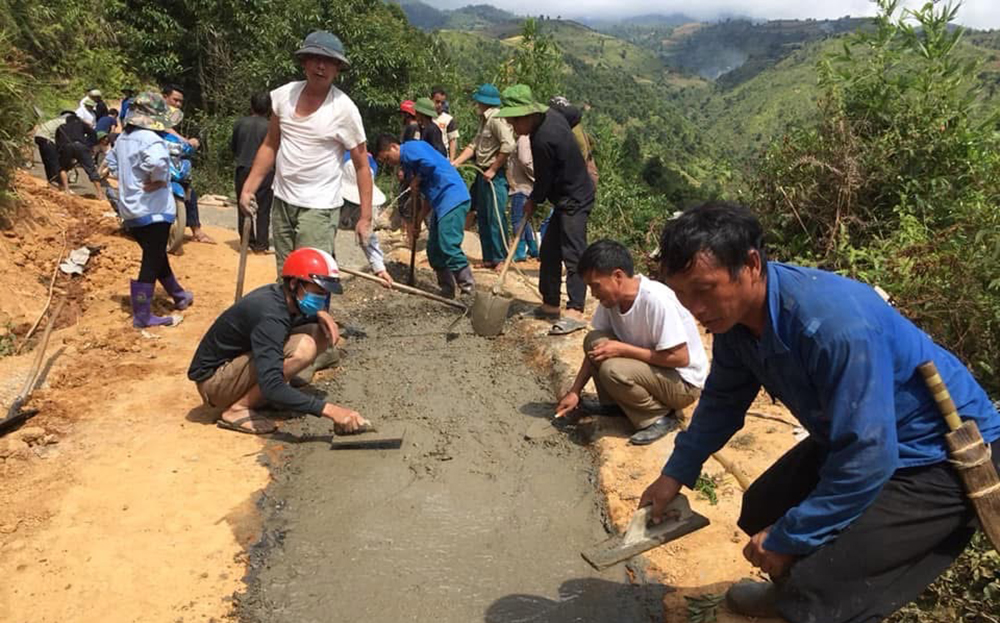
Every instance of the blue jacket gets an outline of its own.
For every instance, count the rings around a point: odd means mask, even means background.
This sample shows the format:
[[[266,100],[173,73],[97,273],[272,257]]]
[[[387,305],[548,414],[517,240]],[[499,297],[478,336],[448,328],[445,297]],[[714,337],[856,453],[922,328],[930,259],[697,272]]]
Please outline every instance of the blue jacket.
[[[108,153],[106,161],[110,171],[119,180],[118,193],[118,206],[125,225],[131,228],[139,227],[158,222],[172,223],[176,216],[176,206],[169,184],[151,192],[145,191],[143,187],[146,182],[169,182],[171,161],[166,141],[153,131],[138,128],[119,136],[114,146]]]
[[[400,155],[401,167],[409,180],[414,175],[420,176],[420,191],[429,200],[437,218],[441,218],[463,203],[470,201],[470,195],[462,177],[451,163],[428,143],[421,141],[410,141],[400,145]]]
[[[897,469],[935,464],[946,459],[945,424],[916,366],[933,359],[963,419],[974,419],[987,443],[1000,438],[1000,416],[964,365],[881,299],[870,286],[828,272],[771,262],[767,270],[767,321],[759,341],[743,324],[714,337],[712,367],[688,431],[678,435],[674,451],[662,472],[692,487],[704,462],[743,426],[746,411],[762,386],[789,409],[826,453],[818,485],[811,495],[774,524],[764,545],[770,551],[805,556],[833,538],[862,514]]]

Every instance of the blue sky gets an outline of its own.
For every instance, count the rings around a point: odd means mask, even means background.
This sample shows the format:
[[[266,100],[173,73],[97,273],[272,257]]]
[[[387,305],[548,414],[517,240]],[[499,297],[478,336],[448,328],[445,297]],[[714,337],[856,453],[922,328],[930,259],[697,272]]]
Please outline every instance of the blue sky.
[[[521,14],[543,14],[568,18],[626,16],[653,13],[683,13],[699,19],[710,19],[723,15],[741,15],[763,19],[794,18],[836,18],[846,15],[859,16],[875,14],[875,4],[866,0],[828,0],[824,2],[809,0],[704,0],[698,2],[670,0],[616,0],[612,2],[605,0],[547,0],[543,4],[533,0],[422,0],[439,8],[455,8],[471,4],[485,3]],[[979,29],[1000,28],[1000,0],[966,0],[960,9],[958,22]],[[907,6],[920,6],[921,1],[908,1]]]

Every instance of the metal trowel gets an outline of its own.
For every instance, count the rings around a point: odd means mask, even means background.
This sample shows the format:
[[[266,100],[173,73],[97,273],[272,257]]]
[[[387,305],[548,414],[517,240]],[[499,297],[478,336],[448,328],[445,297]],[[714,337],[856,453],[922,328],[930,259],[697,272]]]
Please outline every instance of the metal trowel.
[[[652,506],[646,506],[635,512],[624,535],[612,537],[581,553],[584,559],[596,569],[602,570],[709,525],[709,519],[691,510],[688,499],[679,493],[665,510],[663,520],[659,525],[651,525]]]
[[[397,449],[401,448],[405,434],[405,429],[395,430],[386,430],[368,423],[362,429],[355,433],[342,435],[334,435],[330,443],[330,450],[367,449]]]

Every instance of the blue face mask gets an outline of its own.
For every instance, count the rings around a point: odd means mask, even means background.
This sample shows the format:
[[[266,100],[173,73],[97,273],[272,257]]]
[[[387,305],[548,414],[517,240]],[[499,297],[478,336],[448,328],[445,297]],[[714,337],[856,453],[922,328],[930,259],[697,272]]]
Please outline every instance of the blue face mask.
[[[315,317],[319,311],[327,310],[329,303],[329,296],[320,295],[306,291],[302,299],[298,299],[298,307],[303,314],[308,317]]]

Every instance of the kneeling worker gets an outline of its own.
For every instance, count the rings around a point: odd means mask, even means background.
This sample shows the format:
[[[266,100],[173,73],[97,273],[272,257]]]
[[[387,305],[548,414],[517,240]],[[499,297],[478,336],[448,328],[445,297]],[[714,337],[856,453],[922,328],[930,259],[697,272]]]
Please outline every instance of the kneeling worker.
[[[632,445],[646,445],[663,437],[677,425],[671,415],[698,399],[708,373],[708,363],[697,325],[692,316],[680,303],[668,286],[635,274],[631,255],[623,245],[611,240],[601,240],[589,245],[578,263],[579,273],[600,303],[591,320],[594,329],[584,339],[585,357],[571,389],[559,402],[556,417],[561,417],[575,410],[605,412],[622,410],[638,430],[630,439]],[[580,404],[580,392],[592,376],[602,405],[596,408]]]
[[[291,252],[282,266],[282,283],[266,285],[253,291],[218,317],[201,341],[188,371],[188,378],[196,383],[200,394],[206,405],[224,410],[217,423],[219,427],[250,434],[268,434],[276,429],[275,423],[254,411],[267,403],[292,411],[327,417],[333,420],[339,433],[355,433],[368,422],[356,412],[303,393],[289,385],[288,380],[308,365],[339,338],[337,325],[327,311],[330,293],[341,293],[338,268],[334,259],[324,251],[306,247]]]
[[[474,279],[468,260],[462,249],[465,219],[471,204],[470,195],[463,179],[450,162],[428,143],[421,141],[410,141],[401,145],[394,135],[382,134],[376,144],[376,157],[379,162],[393,166],[401,166],[404,173],[410,180],[411,196],[416,197],[421,194],[427,198],[433,211],[430,221],[427,248],[427,259],[435,271],[444,297],[451,298],[455,295],[456,283],[461,294],[468,296],[474,292]],[[419,237],[419,228],[427,210],[426,206],[416,217],[417,229],[414,235]]]
[[[646,489],[638,506],[651,504],[654,522],[683,485],[693,487],[705,461],[744,426],[747,411],[762,387],[785,405],[810,435],[778,460],[745,491],[739,525],[750,537],[743,556],[772,577],[773,583],[740,582],[727,590],[727,608],[748,617],[782,617],[790,623],[875,623],[915,598],[958,557],[975,532],[976,516],[955,468],[949,463],[945,435],[948,429],[917,367],[933,360],[963,418],[975,420],[987,444],[992,443],[994,463],[1000,463],[1000,416],[965,365],[884,301],[872,287],[826,271],[767,261],[761,224],[746,208],[713,202],[689,210],[666,226],[661,242],[661,275],[693,315],[714,334],[712,367],[688,430],[679,434],[661,476]]]

